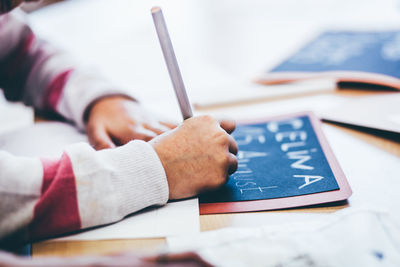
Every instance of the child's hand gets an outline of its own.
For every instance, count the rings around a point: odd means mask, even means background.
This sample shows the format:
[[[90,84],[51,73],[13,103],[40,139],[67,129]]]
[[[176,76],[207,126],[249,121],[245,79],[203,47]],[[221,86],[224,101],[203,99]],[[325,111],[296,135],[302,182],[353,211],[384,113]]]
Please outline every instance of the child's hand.
[[[219,123],[209,116],[202,116],[188,119],[183,122],[180,126],[173,130],[165,133],[151,140],[150,143],[154,148],[158,155],[162,163],[167,176],[169,188],[169,199],[177,199],[191,197],[205,191],[215,189],[224,184],[232,173],[236,171],[238,164],[237,158],[235,156],[238,150],[237,145],[230,133],[235,129],[235,123],[231,121],[224,121]]]
[[[99,100],[90,109],[87,122],[87,132],[90,144],[96,149],[110,148],[124,144],[134,139],[138,139],[148,141],[158,135],[175,127],[176,125],[158,120],[155,116],[146,111],[140,104],[128,98],[121,96],[111,96]]]

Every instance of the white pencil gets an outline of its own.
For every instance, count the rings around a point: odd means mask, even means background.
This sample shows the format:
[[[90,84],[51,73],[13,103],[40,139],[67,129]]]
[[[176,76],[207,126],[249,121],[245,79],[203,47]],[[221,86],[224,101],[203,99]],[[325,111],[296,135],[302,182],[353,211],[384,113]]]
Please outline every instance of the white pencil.
[[[188,98],[177,61],[169,35],[164,18],[162,11],[160,7],[152,7],[151,11],[153,18],[158,37],[163,53],[164,57],[169,73],[172,82],[182,114],[184,120],[189,118],[193,116],[191,105]]]

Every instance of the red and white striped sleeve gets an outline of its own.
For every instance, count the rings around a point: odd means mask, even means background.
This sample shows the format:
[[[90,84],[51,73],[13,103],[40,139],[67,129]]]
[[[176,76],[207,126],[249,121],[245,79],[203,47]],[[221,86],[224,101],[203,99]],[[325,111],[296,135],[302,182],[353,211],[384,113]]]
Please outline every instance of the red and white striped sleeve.
[[[34,106],[39,109],[54,111],[76,124],[82,131],[85,127],[83,117],[86,110],[94,101],[105,96],[114,95],[126,95],[127,91],[109,82],[90,70],[78,68],[69,55],[59,50],[40,39],[34,34],[26,22],[26,18],[22,12],[17,10],[0,17],[0,86],[4,91],[6,98],[12,101],[22,101],[26,104]]]
[[[163,167],[156,153],[150,144],[143,141],[133,141],[119,148],[96,151],[84,142],[68,147],[60,159],[54,160],[18,157],[0,150],[0,240],[27,241],[40,239],[70,232],[81,229],[110,223],[120,220],[127,215],[152,205],[164,205],[168,199],[168,184]]]
[[[140,141],[133,141],[123,146],[112,150],[95,151],[87,144],[79,144],[69,147],[60,159],[53,160],[18,157],[0,150],[0,243],[19,240],[36,240],[80,229],[114,222],[131,213],[152,205],[165,204],[168,198],[168,185],[163,167],[156,153],[148,143]],[[37,108],[55,111],[75,123],[79,128],[84,129],[83,114],[88,106],[97,99],[109,95],[121,94],[121,91],[92,74],[75,69],[66,56],[36,37],[23,19],[14,12],[0,16],[0,86],[9,100],[22,101]]]

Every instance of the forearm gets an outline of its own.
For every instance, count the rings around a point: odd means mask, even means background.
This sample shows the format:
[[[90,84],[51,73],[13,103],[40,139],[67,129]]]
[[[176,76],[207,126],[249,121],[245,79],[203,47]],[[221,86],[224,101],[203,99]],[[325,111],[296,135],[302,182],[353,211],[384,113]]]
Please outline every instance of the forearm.
[[[86,110],[93,102],[102,97],[113,95],[127,95],[126,91],[100,77],[98,73],[90,70],[77,67],[77,63],[71,60],[71,56],[45,42],[37,37],[26,23],[23,15],[17,13],[0,16],[0,40],[7,40],[7,42],[0,42],[0,86],[4,91],[7,98],[12,101],[21,101],[38,109],[56,112],[68,120],[73,121],[82,131],[85,127],[83,116]]]
[[[25,241],[40,239],[98,225],[107,224],[120,220],[125,216],[148,206],[165,204],[168,198],[168,186],[164,171],[156,153],[149,144],[141,141],[134,141],[124,146],[111,150],[95,151],[88,145],[83,143],[74,145],[68,148],[60,160],[44,160],[16,157],[4,152],[0,152],[0,167],[2,171],[0,177],[1,198],[0,205],[0,240],[14,233],[25,233],[17,237]]]
[[[71,70],[72,65],[65,56],[53,47],[37,38],[25,21],[24,16],[22,12],[14,12],[11,14],[0,16],[0,39],[8,42],[0,42],[0,87],[4,89],[6,97],[10,100],[15,101],[23,101],[27,104],[42,108],[49,106],[49,101],[45,98],[50,95],[55,83],[60,84],[60,80]]]

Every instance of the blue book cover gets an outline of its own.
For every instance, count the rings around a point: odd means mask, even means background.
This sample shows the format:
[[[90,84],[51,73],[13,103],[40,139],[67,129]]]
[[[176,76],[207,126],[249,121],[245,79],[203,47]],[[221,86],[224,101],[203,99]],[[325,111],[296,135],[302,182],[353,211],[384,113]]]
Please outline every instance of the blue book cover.
[[[258,120],[239,123],[236,130],[232,134],[238,145],[239,149],[237,156],[238,160],[238,170],[230,176],[228,182],[219,189],[199,196],[200,206],[200,214],[209,214],[279,209],[319,204],[345,200],[352,194],[351,189],[322,131],[318,118],[312,112],[303,112]]]
[[[271,121],[253,124],[239,125],[233,135],[239,147],[238,158],[238,169],[229,179],[226,185],[216,191],[200,196],[200,203],[231,202],[289,197],[338,190],[339,186],[334,174],[312,125],[308,115],[283,120]]]
[[[372,32],[362,31],[329,31],[321,34],[307,44],[296,53],[261,77],[259,81],[266,84],[288,82],[307,78],[330,77],[336,78],[338,82],[350,82],[370,84],[385,86],[400,89],[400,31],[376,31]]]

